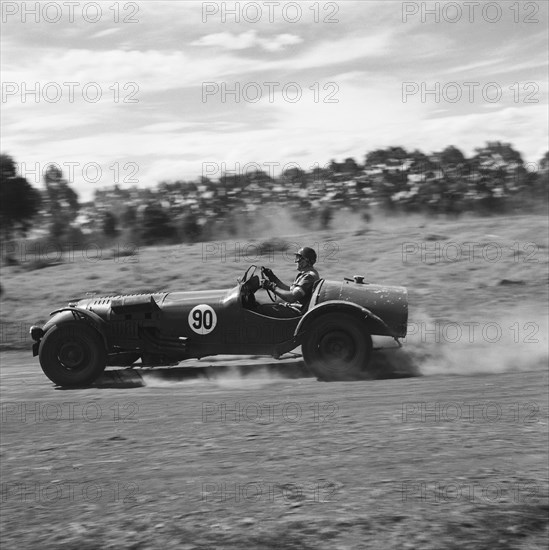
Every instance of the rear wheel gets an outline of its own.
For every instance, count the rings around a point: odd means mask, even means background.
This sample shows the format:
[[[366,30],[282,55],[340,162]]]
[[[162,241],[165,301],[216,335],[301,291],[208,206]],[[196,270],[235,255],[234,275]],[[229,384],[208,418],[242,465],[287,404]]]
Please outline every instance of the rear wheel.
[[[104,343],[98,332],[88,325],[81,323],[55,326],[46,333],[41,342],[39,350],[39,358],[42,369],[48,378],[57,385],[69,387],[90,385],[102,373],[106,366],[107,356]]]
[[[364,322],[356,317],[345,313],[336,313],[332,314],[325,314],[312,321],[302,346],[303,357],[307,366],[319,379],[327,381],[343,381],[356,380],[368,378],[368,373],[367,369],[372,350],[372,340]]]

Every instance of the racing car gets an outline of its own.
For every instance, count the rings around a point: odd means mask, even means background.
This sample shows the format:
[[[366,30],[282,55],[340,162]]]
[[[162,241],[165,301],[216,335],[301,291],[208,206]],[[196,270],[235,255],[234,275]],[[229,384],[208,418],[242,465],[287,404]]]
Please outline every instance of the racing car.
[[[406,336],[408,312],[407,290],[403,287],[372,284],[364,281],[364,277],[356,276],[338,281],[321,279],[315,283],[310,300],[301,307],[278,301],[267,289],[268,299],[261,289],[267,279],[266,268],[262,267],[258,276],[257,266],[251,265],[233,288],[221,290],[207,290],[102,296],[73,300],[67,306],[53,311],[44,326],[31,326],[30,333],[33,340],[33,355],[38,356],[42,370],[51,381],[60,386],[69,387],[89,386],[99,377],[107,366],[173,366],[187,359],[219,355],[263,355],[278,358],[300,347],[305,365],[320,380],[330,381],[364,379],[368,377],[368,367],[373,349],[372,336],[392,337],[400,347],[399,339]]]

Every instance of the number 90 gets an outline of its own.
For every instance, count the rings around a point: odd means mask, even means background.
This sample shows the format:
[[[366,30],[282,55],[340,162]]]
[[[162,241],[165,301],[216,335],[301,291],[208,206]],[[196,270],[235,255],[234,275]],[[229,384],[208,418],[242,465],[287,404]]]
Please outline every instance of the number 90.
[[[192,330],[198,334],[204,335],[210,333],[215,328],[217,321],[215,311],[210,306],[202,304],[194,307],[189,314],[188,322]]]

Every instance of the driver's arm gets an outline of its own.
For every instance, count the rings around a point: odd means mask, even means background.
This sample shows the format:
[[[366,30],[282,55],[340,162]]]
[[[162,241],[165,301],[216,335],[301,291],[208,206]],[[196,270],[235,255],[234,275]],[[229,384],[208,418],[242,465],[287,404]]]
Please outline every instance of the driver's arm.
[[[278,279],[279,280],[275,281],[276,287],[277,289],[286,291],[290,291],[290,286],[289,286]]]
[[[287,288],[280,288],[277,284],[272,290],[276,295],[286,302],[293,303],[298,301],[305,296],[305,291],[300,287],[296,287],[292,290],[289,290],[289,286],[288,288],[287,285],[283,285]]]
[[[271,269],[262,267],[262,272],[264,276],[265,277],[270,281],[276,284],[276,286],[280,288],[281,289],[288,291],[290,290],[290,286],[289,286],[284,283],[275,275]]]

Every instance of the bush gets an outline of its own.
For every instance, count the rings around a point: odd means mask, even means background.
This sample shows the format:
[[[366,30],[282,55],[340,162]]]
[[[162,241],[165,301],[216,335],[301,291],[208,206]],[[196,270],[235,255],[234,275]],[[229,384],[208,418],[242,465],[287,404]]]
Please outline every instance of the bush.
[[[143,228],[141,233],[144,244],[154,244],[165,241],[173,241],[173,239],[176,234],[175,228],[171,225],[171,221],[169,215],[161,206],[149,205],[143,210]]]
[[[190,212],[183,215],[181,219],[180,230],[181,228],[181,240],[184,242],[195,242],[199,240],[202,232],[201,227],[198,223],[197,216],[193,213]]]

